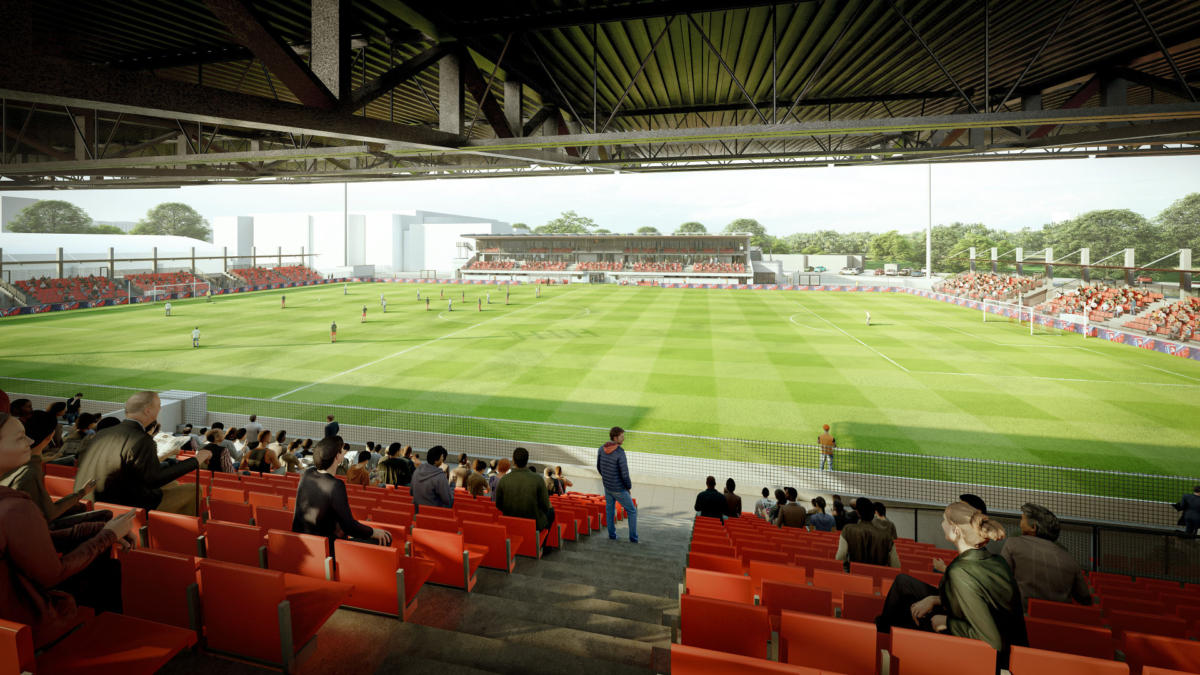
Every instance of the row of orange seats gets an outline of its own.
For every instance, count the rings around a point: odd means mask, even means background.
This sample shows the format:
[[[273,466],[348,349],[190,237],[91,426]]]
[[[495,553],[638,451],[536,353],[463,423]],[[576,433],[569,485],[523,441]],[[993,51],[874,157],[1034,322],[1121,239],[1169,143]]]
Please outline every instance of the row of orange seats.
[[[290,281],[318,281],[322,279],[321,275],[310,268],[302,265],[295,265],[291,266],[278,266],[273,269],[278,275]]]

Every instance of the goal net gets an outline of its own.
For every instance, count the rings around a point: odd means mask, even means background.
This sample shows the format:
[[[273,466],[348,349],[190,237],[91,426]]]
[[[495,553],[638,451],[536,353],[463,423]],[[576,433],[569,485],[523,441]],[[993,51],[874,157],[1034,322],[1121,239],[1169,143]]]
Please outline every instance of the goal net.
[[[437,271],[432,269],[420,270],[420,278],[425,279],[437,279]]]
[[[190,283],[156,285],[145,291],[145,300],[157,303],[174,298],[203,297],[207,295],[211,289],[211,283],[198,280]]]
[[[1087,317],[1067,314],[1054,315],[1036,311],[1034,307],[985,299],[982,303],[982,320],[986,323],[1004,323],[1027,330],[1030,335],[1060,335],[1072,332],[1086,335],[1089,328]]]

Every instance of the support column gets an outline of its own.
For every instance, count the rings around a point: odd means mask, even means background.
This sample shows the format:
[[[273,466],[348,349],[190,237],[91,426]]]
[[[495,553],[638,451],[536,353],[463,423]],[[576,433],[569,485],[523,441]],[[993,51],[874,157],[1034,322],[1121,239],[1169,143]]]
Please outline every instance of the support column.
[[[994,274],[998,273],[998,248],[993,247],[990,252],[991,258],[991,272]]]
[[[1083,248],[1080,253],[1081,273],[1081,278],[1084,283],[1090,283],[1090,248]]]
[[[1053,262],[1054,258],[1053,253],[1053,248],[1049,247],[1044,250],[1045,255],[1044,258],[1046,262],[1044,267],[1046,279],[1052,282],[1053,278]]]
[[[228,273],[228,246],[222,248],[222,258],[223,272]]]
[[[279,246],[277,250],[278,258],[278,265],[276,266],[282,267],[283,265],[282,246]]]
[[[351,79],[350,67],[351,63],[350,43],[348,25],[348,2],[344,0],[313,0],[311,7],[311,60],[310,67],[313,73],[325,86],[332,95],[339,100],[343,100],[349,91]]]
[[[194,276],[196,273],[196,251],[195,247],[191,247],[191,274]]]
[[[3,250],[4,249],[0,248],[0,281],[4,281],[3,272]]]
[[[463,133],[463,85],[460,72],[458,56],[452,53],[442,58],[439,62],[439,130],[447,133],[458,134]]]
[[[1101,107],[1108,107],[1123,106],[1127,104],[1127,97],[1128,81],[1124,79],[1115,77],[1104,77],[1101,82],[1100,103]],[[1109,127],[1115,127],[1124,125],[1126,123],[1108,123],[1102,126]]]
[[[1023,274],[1024,250],[1020,247],[1015,248],[1016,274],[1021,277]]]
[[[1192,249],[1180,249],[1180,263],[1179,265],[1181,270],[1188,270],[1192,269]],[[1182,291],[1192,291],[1192,274],[1189,272],[1181,272],[1180,277],[1180,287]]]
[[[58,247],[57,250],[56,262],[57,278],[64,278],[64,251],[62,247]]]
[[[976,270],[976,264],[977,252],[975,247],[969,247],[969,271],[973,274]]]
[[[157,274],[159,270],[158,263],[158,251],[157,247],[153,247],[152,252],[152,272]]]
[[[257,267],[257,250],[256,246],[252,246],[251,263],[250,267]]]
[[[1042,100],[1042,94],[1038,93],[1024,96],[1021,99],[1022,111],[1038,111],[1042,110],[1043,101]],[[1027,135],[1038,127],[1026,127],[1022,129],[1023,134]]]
[[[507,124],[515,136],[521,136],[523,128],[522,106],[523,102],[523,86],[521,81],[510,78],[504,82],[504,112]]]
[[[75,124],[79,131],[72,128],[74,140],[74,156],[77,161],[84,161],[89,159],[88,146],[88,140],[80,131],[86,132],[89,127],[89,121],[87,117],[83,115],[76,115],[74,118]]]
[[[1124,252],[1124,265],[1127,269],[1125,271],[1125,280],[1127,285],[1133,285],[1136,279],[1136,275],[1133,269],[1135,265],[1135,248],[1127,248]]]
[[[971,128],[968,132],[968,140],[969,144],[973,149],[981,151],[986,149],[986,142],[988,129],[982,128]]]
[[[114,247],[109,247],[109,276],[110,280],[115,280],[115,251]]]

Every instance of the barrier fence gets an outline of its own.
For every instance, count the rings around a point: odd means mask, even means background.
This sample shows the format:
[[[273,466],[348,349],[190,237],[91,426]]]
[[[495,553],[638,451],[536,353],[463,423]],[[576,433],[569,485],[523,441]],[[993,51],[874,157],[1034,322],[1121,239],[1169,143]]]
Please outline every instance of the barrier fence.
[[[631,454],[631,471],[687,485],[697,484],[707,475],[732,478],[755,492],[762,486],[790,486],[823,493],[860,494],[917,504],[944,504],[966,491],[978,493],[997,509],[1016,511],[1025,501],[1036,501],[1064,517],[1106,522],[1170,527],[1177,516],[1170,505],[1200,482],[1200,478],[1158,475],[848,448],[836,449],[833,471],[819,471],[820,449],[815,445],[757,440],[698,436],[629,429],[624,446]],[[334,414],[348,443],[400,441],[421,449],[440,443],[451,451],[486,457],[510,456],[514,446],[528,446],[536,464],[556,463],[594,467],[596,449],[606,440],[609,428],[286,400],[259,399],[208,394],[205,418],[188,420],[199,426],[221,419],[240,427],[252,413],[269,429],[286,428],[292,437],[320,437],[327,415]],[[96,411],[96,401],[109,402],[111,411],[138,389],[126,387],[0,377],[0,385],[13,399],[23,395],[64,399],[77,391],[84,393],[85,411]]]

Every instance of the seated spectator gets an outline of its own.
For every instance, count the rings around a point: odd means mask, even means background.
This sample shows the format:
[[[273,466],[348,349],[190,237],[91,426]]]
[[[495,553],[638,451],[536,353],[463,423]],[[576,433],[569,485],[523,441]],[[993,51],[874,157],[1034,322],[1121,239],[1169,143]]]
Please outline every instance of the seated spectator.
[[[97,433],[106,429],[119,425],[121,421],[119,418],[108,416],[103,418],[96,424],[95,430]]]
[[[351,513],[345,484],[331,473],[331,468],[342,461],[344,444],[340,436],[326,436],[314,446],[313,465],[301,475],[297,490],[292,528],[294,532],[324,536],[328,538],[332,553],[335,539],[340,537],[358,540],[374,540],[385,546],[391,543],[391,537],[388,531],[368,526],[355,520]]]
[[[777,518],[779,513],[783,506],[787,504],[788,501],[786,492],[782,488],[774,490],[774,504],[768,512],[768,521],[774,523]]]
[[[818,531],[833,531],[835,524],[835,518],[825,512],[826,506],[826,502],[823,497],[817,496],[810,501],[813,506],[813,510],[809,512],[808,522],[812,529]]]
[[[742,502],[740,497],[735,493],[736,485],[734,479],[730,478],[727,479],[723,495],[726,501],[726,509],[725,513],[727,517],[740,517],[742,512]]]
[[[1021,508],[1022,514],[1020,524],[1022,536],[1008,539],[1001,551],[1001,556],[1008,564],[1019,587],[1023,608],[1027,608],[1029,599],[1037,598],[1060,602],[1074,600],[1082,605],[1092,605],[1092,599],[1088,586],[1079,565],[1067,550],[1056,543],[1060,533],[1060,525],[1056,516],[1046,508],[1032,503],[1026,503]]]
[[[1174,510],[1181,512],[1178,522],[1178,525],[1185,527],[1185,532],[1187,536],[1194,536],[1200,528],[1200,485],[1196,485],[1192,495],[1183,495],[1178,502],[1173,505]]]
[[[466,481],[470,474],[469,459],[467,453],[461,453],[456,467],[448,473],[450,482],[452,488],[466,487]]]
[[[855,509],[859,518],[858,522],[848,523],[842,528],[838,549],[835,555],[835,560],[885,566],[900,567],[900,562],[894,546],[894,540],[888,532],[871,524],[875,514],[874,505],[870,499],[863,497],[854,501]]]
[[[90,481],[95,481],[95,500],[141,508],[155,509],[188,515],[197,515],[196,487],[175,482],[176,478],[196,470],[211,458],[211,452],[201,449],[192,457],[166,467],[159,462],[156,443],[146,431],[153,426],[162,404],[156,392],[145,391],[133,395],[125,403],[126,420],[95,435],[86,452],[80,459],[75,479],[75,488],[78,492]]]
[[[66,413],[63,419],[68,424],[75,424],[81,412],[83,393],[77,393],[66,401]]]
[[[279,454],[279,458],[282,468],[273,472],[279,474],[298,473],[302,470],[302,465],[297,454],[302,443],[302,439],[294,439],[288,444],[287,448]],[[279,434],[283,437],[283,431]]]
[[[529,458],[528,449],[519,447],[514,450],[513,461],[516,469],[505,474],[497,483],[495,498],[497,508],[506,516],[534,519],[539,531],[547,529],[554,521],[554,511],[549,502],[549,495],[542,477],[526,469]]]
[[[773,522],[778,527],[787,527],[804,528],[806,521],[807,513],[803,506],[797,503],[798,493],[794,488],[789,487],[785,489],[786,503],[781,506]]]
[[[229,473],[235,473],[235,468],[230,447],[224,443],[225,439],[224,429],[214,427],[208,431],[205,436],[206,444],[201,447],[208,450],[213,454],[203,467],[210,471]]]
[[[347,469],[346,476],[346,483],[366,487],[370,485],[370,475],[368,467],[371,454],[369,450],[362,450],[357,455],[356,462]]]
[[[543,474],[548,492],[551,496],[561,495],[562,492],[554,474],[553,468],[548,466],[544,470]]]
[[[500,479],[510,471],[511,465],[510,459],[503,458],[497,461],[495,474],[489,477],[489,488],[493,502],[496,498],[496,488]]]
[[[29,462],[0,476],[0,486],[22,491],[30,496],[33,502],[39,509],[52,530],[69,528],[80,523],[96,521],[107,522],[111,516],[111,511],[88,511],[78,502],[92,492],[94,481],[86,484],[78,491],[56,501],[52,500],[44,485],[43,452],[48,446],[53,436],[53,429],[58,426],[56,417],[51,412],[35,411],[25,427],[25,433],[32,442]]]
[[[442,468],[447,453],[444,447],[437,445],[429,449],[426,456],[426,461],[415,469],[412,480],[411,492],[414,504],[419,507],[425,505],[450,508],[453,504],[453,494]]]
[[[488,479],[483,473],[487,467],[486,462],[480,458],[474,461],[474,469],[468,477],[466,488],[469,494],[474,497],[489,495]]]
[[[1012,645],[1024,646],[1028,644],[1019,588],[1007,563],[1002,558],[989,554],[984,547],[987,542],[1005,539],[1005,529],[968,503],[960,501],[949,505],[944,512],[942,528],[947,540],[958,548],[959,554],[948,566],[938,589],[904,574],[897,576],[886,598],[883,612],[875,621],[880,632],[889,632],[892,627],[926,630],[982,640],[998,651],[998,668],[1007,668],[1009,650]]]
[[[100,415],[91,413],[82,413],[75,419],[75,426],[65,439],[63,446],[57,454],[45,453],[46,461],[55,460],[61,460],[57,464],[66,459],[75,460],[85,447],[95,433],[95,429],[100,419]]]
[[[66,414],[67,408],[67,403],[63,401],[56,401],[48,405],[46,411],[53,415],[56,421],[51,441],[47,447],[56,451],[63,446],[63,439],[61,435],[61,427],[58,421]]]
[[[13,400],[10,405],[10,413],[24,424],[29,419],[33,412],[32,402],[28,399],[21,399]]]
[[[845,508],[840,496],[835,494],[836,495],[832,495],[832,515],[835,520],[835,529],[840,531],[845,525],[847,521]]]
[[[898,537],[897,531],[895,525],[890,520],[886,518],[886,508],[885,503],[874,501],[875,516],[871,523],[875,526],[887,532],[893,541]]]
[[[762,497],[756,501],[754,508],[754,516],[762,518],[769,519],[769,512],[774,506],[774,502],[770,497],[770,492],[769,488],[765,487],[761,491]]]
[[[694,506],[694,511],[698,512],[700,516],[716,518],[723,520],[727,507],[727,503],[723,495],[715,489],[716,482],[714,476],[707,476],[706,481],[706,489],[697,495]]]
[[[560,483],[561,494],[567,494],[567,488],[573,487],[573,482],[565,478],[563,471],[561,466],[555,466],[554,468],[556,480]]]
[[[0,486],[0,617],[31,626],[33,648],[42,648],[84,621],[77,611],[77,602],[102,611],[121,611],[119,563],[109,555],[114,544],[125,546],[137,512],[133,509],[104,523],[98,522],[83,523],[66,530],[51,530],[38,507],[27,493]],[[0,410],[0,473],[7,473],[28,463],[31,458],[31,442],[20,420]],[[65,552],[60,558],[56,545]]]
[[[401,455],[402,445],[394,441],[388,448],[386,458],[379,463],[379,485],[406,486],[411,482],[414,467],[409,459]],[[411,448],[407,448],[410,453]]]

